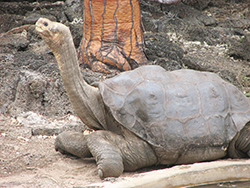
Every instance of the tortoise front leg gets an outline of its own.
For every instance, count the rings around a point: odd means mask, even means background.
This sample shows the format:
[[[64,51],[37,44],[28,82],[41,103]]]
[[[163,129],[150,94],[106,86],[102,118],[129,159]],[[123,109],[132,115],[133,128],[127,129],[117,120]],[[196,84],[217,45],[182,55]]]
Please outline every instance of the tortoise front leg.
[[[117,177],[121,175],[124,170],[122,155],[120,151],[116,146],[112,144],[111,140],[113,140],[115,136],[114,133],[106,131],[97,131],[95,132],[90,134],[88,138],[88,146],[97,163],[98,169],[98,174],[101,179],[108,177]]]
[[[98,169],[98,173],[100,178],[113,177],[117,177],[121,175],[123,171],[134,171],[140,168],[153,165],[157,163],[157,158],[154,152],[151,147],[147,143],[136,136],[132,133],[126,132],[122,135],[117,134],[109,131],[97,131],[87,136],[87,144],[90,151],[94,157],[97,163]]]

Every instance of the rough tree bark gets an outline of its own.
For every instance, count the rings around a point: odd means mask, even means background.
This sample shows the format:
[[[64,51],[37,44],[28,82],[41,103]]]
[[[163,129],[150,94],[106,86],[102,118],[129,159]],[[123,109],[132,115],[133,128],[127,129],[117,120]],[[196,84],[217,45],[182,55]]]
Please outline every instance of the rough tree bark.
[[[84,0],[83,12],[83,38],[78,53],[79,60],[80,64],[84,63],[94,71],[108,73],[112,73],[111,69],[117,69],[121,71],[131,70],[142,64],[145,64],[147,60],[143,48],[143,35],[141,27],[141,22],[139,0]]]

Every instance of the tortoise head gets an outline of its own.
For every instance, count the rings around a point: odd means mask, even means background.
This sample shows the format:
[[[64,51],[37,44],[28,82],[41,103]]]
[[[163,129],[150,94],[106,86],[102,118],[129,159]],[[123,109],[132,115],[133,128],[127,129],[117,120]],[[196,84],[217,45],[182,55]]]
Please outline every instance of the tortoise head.
[[[67,41],[66,38],[70,36],[72,36],[68,27],[60,23],[51,21],[48,19],[44,18],[40,18],[36,23],[36,30],[43,39],[52,50],[54,52],[61,47],[65,40],[66,41]]]

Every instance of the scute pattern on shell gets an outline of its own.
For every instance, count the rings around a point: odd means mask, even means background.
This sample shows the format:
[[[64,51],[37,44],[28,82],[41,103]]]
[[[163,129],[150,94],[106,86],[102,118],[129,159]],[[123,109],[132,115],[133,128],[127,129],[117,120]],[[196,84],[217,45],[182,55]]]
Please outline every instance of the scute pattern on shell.
[[[125,72],[111,79],[105,81],[99,85],[102,96],[105,103],[111,110],[116,120],[128,129],[146,141],[154,146],[164,148],[165,151],[173,151],[178,150],[196,145],[203,146],[227,147],[229,143],[236,134],[250,119],[250,101],[234,86],[224,81],[214,73],[193,71],[194,70],[180,70],[169,72],[158,66],[150,65],[140,67],[132,71]]]

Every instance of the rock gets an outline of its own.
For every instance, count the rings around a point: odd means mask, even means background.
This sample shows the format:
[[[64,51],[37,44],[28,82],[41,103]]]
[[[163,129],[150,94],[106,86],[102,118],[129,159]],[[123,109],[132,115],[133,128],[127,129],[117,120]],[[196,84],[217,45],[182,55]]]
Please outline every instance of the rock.
[[[212,28],[207,28],[203,26],[197,25],[193,23],[191,23],[179,18],[167,18],[165,17],[158,21],[158,31],[164,33],[177,33],[181,35],[187,40],[205,42],[210,45],[215,45],[221,43],[223,37],[220,32]]]
[[[76,22],[73,21],[73,22],[69,24],[70,29],[72,34],[74,43],[76,48],[78,48],[82,39],[83,31],[83,24],[81,20],[78,20],[79,21],[78,23],[76,19]]]
[[[58,67],[53,56],[49,54],[45,45],[44,50],[36,51],[36,49],[40,49],[36,46],[43,46],[39,43],[33,43],[26,49],[31,49],[33,50],[21,51],[17,51],[15,47],[9,48],[9,53],[0,53],[0,57],[1,61],[0,66],[0,88],[1,86],[0,95],[0,108],[2,112],[14,115],[18,114],[22,111],[28,111],[32,110],[48,116],[65,115],[69,113],[73,113],[73,110],[61,80]],[[16,45],[17,49],[20,45]],[[5,45],[3,49],[7,48]]]
[[[144,38],[145,36],[146,52],[149,61],[153,62],[153,64],[156,64],[161,66],[167,70],[175,70],[183,68],[182,64],[182,60],[184,52],[182,48],[181,48],[177,45],[171,42],[167,35],[161,34],[157,34],[145,33]]]
[[[154,19],[151,17],[147,17],[147,15],[143,16],[142,19],[143,27],[144,31],[156,33],[154,32],[158,32],[158,21]]]
[[[10,49],[22,50],[24,49],[28,46],[29,42],[27,39],[26,32],[24,32],[20,34],[4,35],[0,36],[0,47],[6,47]]]
[[[51,51],[49,47],[47,45],[43,40],[40,41],[35,43],[31,43],[29,46],[29,49],[33,54],[38,55],[44,55],[50,53]]]
[[[154,1],[148,0],[140,0],[140,6],[142,13],[142,15],[149,14],[150,14],[150,17],[153,17],[155,19],[159,18],[163,16],[164,16],[164,14],[161,10],[161,8],[162,4]]]
[[[43,126],[48,125],[53,123],[46,118],[42,116],[37,114],[37,113],[31,111],[27,111],[29,112],[26,112],[18,114],[16,120],[17,118],[18,123],[23,125],[23,126],[32,128],[35,127]]]
[[[178,4],[170,5],[163,5],[162,7],[162,11],[166,12],[166,14],[170,15],[174,15],[174,17],[178,17],[182,19],[187,22],[197,25],[206,26],[210,26],[215,25],[217,24],[217,20],[212,17],[207,15],[200,11],[193,8],[182,3],[176,3]]]
[[[246,34],[245,36],[238,41],[233,43],[231,47],[229,48],[228,53],[230,56],[235,58],[236,59],[240,59],[250,61],[250,52],[249,54],[250,48],[250,34]]]
[[[24,21],[23,23],[24,16],[16,14],[0,14],[0,25],[1,25],[0,29],[0,33],[4,33],[13,28],[19,27],[19,26],[23,25]],[[1,2],[0,5],[1,7]]]
[[[14,61],[13,66],[15,66],[16,68],[27,69],[38,70],[40,66],[47,64],[47,62],[43,61],[43,57],[35,54],[30,51],[19,51],[15,53],[14,57]]]
[[[183,58],[183,63],[190,69],[201,71],[209,71],[211,67],[212,66],[207,65],[205,68],[201,62],[201,60],[192,56],[188,56],[188,55]]]
[[[26,15],[24,14],[28,11],[32,11],[35,7],[35,3],[33,6],[27,1],[23,1],[19,2],[1,2],[0,7],[0,14],[7,14],[22,15]]]
[[[223,20],[224,21],[219,22],[218,26],[221,27],[227,28],[231,28],[242,29],[243,30],[250,27],[250,19],[248,18],[227,18]]]
[[[240,66],[235,66],[233,61],[225,58],[216,54],[217,57],[214,59],[212,59],[213,55],[214,54],[206,55],[201,52],[197,52],[199,53],[186,55],[183,59],[183,64],[187,66],[188,68],[201,71],[207,71],[216,73],[225,80],[232,83],[240,89],[242,89],[242,87],[239,81],[235,72],[239,72],[242,71]]]
[[[45,93],[47,83],[44,77],[40,74],[26,70],[23,70],[19,72],[19,80],[16,89],[15,98],[13,102],[9,107],[9,111],[13,114],[17,114],[22,112],[23,110],[26,111],[30,110],[37,111],[43,111],[43,106],[42,104],[44,91]]]
[[[171,71],[181,69],[183,68],[182,64],[175,60],[166,58],[157,58],[153,63],[153,64],[158,65],[159,65],[165,69],[169,71]]]
[[[9,105],[15,100],[15,96],[16,90],[19,80],[19,71],[17,70],[10,69],[5,65],[8,63],[0,63],[0,103],[1,112],[6,113],[8,112]]]
[[[3,63],[7,63],[5,64],[10,63],[14,63],[14,55],[9,53],[0,53],[0,62]]]
[[[25,24],[34,24],[38,17],[45,17],[53,20],[65,22],[67,20],[63,11],[63,8],[65,5],[63,1],[57,1],[55,2],[54,0],[49,2],[44,1],[38,2],[37,1],[31,2],[26,1],[16,2],[1,2],[0,5],[0,23],[1,27],[0,29],[0,33],[2,33]]]
[[[71,22],[75,20],[81,20],[83,15],[83,11],[82,7],[83,7],[82,1],[78,0],[66,0],[65,3],[67,7],[67,8],[65,12],[65,13],[69,21]]]
[[[190,6],[201,11],[202,10],[203,10],[208,7],[209,3],[211,3],[211,0],[201,0],[197,1],[183,0],[182,2],[185,4]]]
[[[75,116],[71,115],[62,117],[59,119],[49,119],[46,117],[30,111],[27,112],[18,114],[16,119],[20,125],[30,128],[33,136],[42,135],[52,136],[53,135],[57,135],[64,131],[74,131],[81,132],[83,133],[87,128],[80,120],[80,119]]]
[[[32,13],[30,14],[23,19],[24,24],[35,24],[37,20],[41,17],[43,17],[49,19],[53,21],[56,21],[57,20],[55,16],[51,15],[43,15],[36,13]]]

